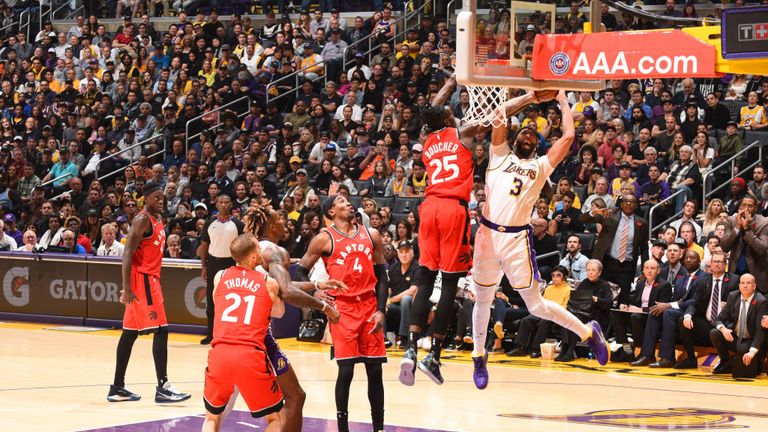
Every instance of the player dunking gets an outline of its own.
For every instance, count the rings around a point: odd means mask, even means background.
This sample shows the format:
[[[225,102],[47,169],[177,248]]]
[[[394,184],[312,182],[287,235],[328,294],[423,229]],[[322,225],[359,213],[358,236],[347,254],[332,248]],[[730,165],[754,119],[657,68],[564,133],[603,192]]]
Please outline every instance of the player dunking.
[[[476,304],[473,311],[473,343],[474,380],[477,388],[482,389],[488,385],[487,356],[485,343],[490,315],[490,306],[502,274],[506,275],[512,287],[518,290],[530,313],[543,319],[552,321],[574,332],[587,342],[601,366],[608,362],[609,352],[599,324],[595,320],[586,325],[558,304],[542,298],[539,286],[540,278],[533,249],[532,229],[529,224],[533,206],[550,174],[569,152],[575,133],[573,118],[564,91],[559,91],[556,97],[561,111],[563,136],[556,141],[546,156],[536,158],[538,138],[532,129],[522,128],[518,134],[511,149],[507,140],[508,129],[507,124],[493,128],[489,166],[486,177],[486,195],[488,199],[484,207],[475,242],[473,277],[477,294]],[[541,102],[553,99],[554,91],[536,93],[529,102]]]
[[[222,415],[236,387],[242,395],[253,417],[260,417],[280,411],[284,404],[282,393],[272,372],[265,342],[271,316],[280,317],[284,312],[284,306],[279,296],[279,287],[277,281],[254,269],[262,260],[257,238],[249,233],[238,235],[231,244],[230,250],[236,265],[216,273],[214,281],[214,294],[215,321],[212,348],[209,352],[205,378],[204,401],[206,413],[203,432],[218,432],[223,422]],[[281,424],[268,417],[266,431],[281,431]]]
[[[163,191],[158,183],[146,183],[144,190],[145,203],[143,210],[136,215],[128,233],[122,263],[122,275],[123,287],[120,300],[126,307],[123,322],[123,331],[117,347],[115,376],[108,395],[108,400],[112,402],[140,400],[140,396],[126,389],[124,380],[133,345],[139,335],[154,332],[153,345],[153,355],[158,384],[156,389],[155,403],[179,402],[189,399],[191,395],[179,392],[167,381],[167,347],[168,337],[167,322],[160,282],[160,275],[165,239],[164,226],[159,216],[163,205]]]
[[[354,223],[354,208],[343,195],[330,195],[321,205],[322,214],[331,221],[329,226],[311,240],[306,253],[300,262],[296,277],[307,281],[309,270],[322,257],[330,278],[343,281],[347,288],[345,293],[334,289],[327,292],[335,298],[336,307],[341,314],[340,322],[329,325],[333,341],[333,352],[339,367],[335,390],[338,426],[339,432],[348,432],[348,407],[350,386],[353,378],[355,364],[361,362],[365,364],[368,381],[368,396],[371,407],[373,431],[384,430],[384,392],[382,372],[382,363],[386,362],[386,353],[382,329],[387,296],[387,275],[382,241],[379,232]]]
[[[470,231],[468,205],[473,184],[473,139],[476,134],[489,128],[476,124],[468,124],[456,129],[454,118],[450,110],[443,107],[448,97],[452,94],[456,84],[455,76],[451,76],[429,106],[422,110],[422,119],[429,132],[424,141],[423,161],[426,167],[429,183],[426,192],[426,199],[419,207],[420,224],[419,241],[421,273],[422,277],[414,302],[410,318],[408,346],[401,364],[399,379],[405,385],[414,385],[416,366],[436,383],[441,385],[444,381],[439,369],[442,344],[452,311],[458,282],[472,266],[470,250]],[[442,271],[442,290],[432,328],[433,337],[431,351],[422,361],[417,363],[417,341],[426,324],[430,307],[429,302],[438,272]],[[506,102],[503,108],[508,117],[524,107],[525,97],[519,97]]]
[[[332,280],[315,283],[309,282],[300,282],[292,283],[289,274],[290,257],[285,249],[277,245],[284,232],[285,221],[279,213],[267,207],[256,205],[250,207],[242,218],[245,232],[250,233],[258,238],[262,259],[256,270],[275,279],[280,287],[279,295],[286,303],[302,308],[308,308],[323,311],[332,323],[338,322],[339,315],[333,306],[306,294],[303,290],[309,290],[316,286],[320,290],[334,289],[345,290],[346,286],[341,282]],[[268,329],[264,341],[269,360],[285,399],[284,410],[276,414],[281,425],[284,432],[300,432],[302,424],[302,410],[306,395],[300,385],[292,366]],[[221,418],[222,423],[233,406],[238,394],[237,389]]]

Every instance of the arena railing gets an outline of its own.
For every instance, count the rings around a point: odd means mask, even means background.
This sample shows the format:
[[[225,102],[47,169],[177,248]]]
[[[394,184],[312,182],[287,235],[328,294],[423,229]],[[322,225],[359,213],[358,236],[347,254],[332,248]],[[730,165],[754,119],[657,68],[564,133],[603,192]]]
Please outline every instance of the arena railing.
[[[717,166],[705,173],[702,179],[703,183],[702,188],[702,201],[699,207],[705,208],[707,198],[726,187],[730,185],[730,180],[721,184],[712,190],[708,191],[707,179],[713,176],[715,172],[722,169],[723,167],[730,166],[732,174],[735,165],[735,161],[740,157],[746,156],[747,152],[757,147],[759,154],[759,158],[749,165],[740,169],[742,172],[746,171],[761,163],[764,143],[759,141],[755,141],[731,157],[722,162]],[[682,210],[676,213],[659,223],[654,223],[654,214],[660,210],[657,209],[673,204],[675,199],[685,191],[679,190],[650,208],[649,215],[649,224],[650,236],[658,228],[666,224],[675,220],[682,214]]]
[[[763,148],[765,143],[761,143],[760,141],[756,141],[745,147],[739,152],[724,161],[704,174],[703,179],[701,207],[703,207],[709,198],[722,189],[730,185],[730,181],[722,183],[713,189],[708,191],[710,185],[708,180],[725,167],[730,167],[730,173],[733,173],[737,159],[742,158],[746,159],[746,153],[753,148],[757,148],[759,157],[755,161],[748,165],[739,169],[740,172],[745,172],[762,163],[763,157]]]
[[[538,255],[535,258],[537,262],[543,259],[548,258],[553,256],[557,256],[558,259],[558,263],[562,259],[562,255],[561,251],[557,250],[555,251],[554,251]]]
[[[300,89],[300,77],[307,68],[303,68],[269,83],[267,87],[267,96],[266,100],[267,104],[278,101],[295,94]],[[405,13],[393,22],[397,30],[393,36],[384,41],[391,43],[402,38],[410,28],[406,25],[411,18],[417,17],[415,27],[420,21],[421,16],[429,2],[424,2],[420,7],[408,13]],[[359,51],[366,55],[369,65],[371,58],[371,53],[375,52],[382,44],[373,45],[376,34],[372,33],[352,44],[344,51],[342,58],[342,68],[345,72],[348,61],[347,56],[356,47],[368,46],[367,50],[355,50],[355,53]],[[274,87],[291,85],[293,89],[273,97],[269,94],[269,90]],[[316,82],[323,80],[324,83],[328,81],[327,72],[312,81]],[[409,5],[414,4],[413,0],[409,0],[404,6],[404,10],[407,10]],[[325,60],[311,66],[323,65],[325,68]],[[434,10],[434,2],[437,0],[433,0],[432,10]]]
[[[651,238],[654,231],[659,227],[676,220],[678,216],[682,214],[682,210],[669,217],[660,223],[654,225],[654,214],[661,208],[666,207],[674,204],[674,200],[680,195],[686,192],[685,190],[678,190],[670,195],[670,196],[651,207],[649,211],[649,238]]]
[[[185,156],[188,150],[190,141],[194,138],[199,137],[202,133],[217,128],[221,123],[221,112],[227,108],[236,104],[246,101],[248,106],[245,112],[241,113],[237,113],[237,119],[243,118],[249,113],[252,102],[249,94],[219,107],[213,110],[188,120],[185,126]],[[191,136],[189,134],[191,124],[196,121],[200,121],[204,117],[212,113],[217,113],[217,119],[214,125],[203,129],[199,132]]]
[[[97,180],[102,180],[124,172],[126,168],[137,161],[132,160],[126,165],[116,169],[109,173],[99,176],[99,166],[107,160],[115,159],[119,157],[119,155],[133,150],[137,148],[143,148],[147,143],[151,143],[152,141],[163,142],[159,150],[147,156],[150,159],[162,154],[163,156],[166,152],[167,144],[166,139],[155,137],[150,137],[142,141],[117,152],[110,154],[104,158],[100,159],[97,164],[95,172]]]
[[[72,176],[69,174],[64,174],[60,176],[47,181],[33,188],[31,192],[33,192],[37,189],[40,188],[44,188],[50,185],[59,180],[62,180]]]

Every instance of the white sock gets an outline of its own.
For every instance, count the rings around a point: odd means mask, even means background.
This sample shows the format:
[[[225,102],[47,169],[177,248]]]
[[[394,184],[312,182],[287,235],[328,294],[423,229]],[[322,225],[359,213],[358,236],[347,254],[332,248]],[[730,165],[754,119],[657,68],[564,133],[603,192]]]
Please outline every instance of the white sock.
[[[488,325],[491,313],[491,307],[496,289],[496,286],[485,287],[475,283],[476,291],[476,302],[473,311],[473,348],[472,357],[478,357],[483,356],[486,352],[485,347]]]

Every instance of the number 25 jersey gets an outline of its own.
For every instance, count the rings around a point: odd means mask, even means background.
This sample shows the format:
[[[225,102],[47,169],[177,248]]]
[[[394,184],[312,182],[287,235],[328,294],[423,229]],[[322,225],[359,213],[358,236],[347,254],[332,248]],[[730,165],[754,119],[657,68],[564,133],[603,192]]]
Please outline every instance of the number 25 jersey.
[[[443,198],[453,198],[469,202],[473,182],[474,170],[473,153],[463,145],[459,137],[457,128],[444,128],[428,135],[425,140],[422,158],[425,165],[429,181],[426,191],[426,197],[433,196]]]
[[[332,240],[332,250],[329,256],[323,258],[326,269],[330,278],[342,281],[348,286],[348,292],[340,293],[333,291],[328,292],[338,298],[354,298],[361,295],[375,293],[377,280],[374,274],[373,263],[373,245],[368,229],[358,224],[351,235],[344,234],[332,224],[326,231]]]

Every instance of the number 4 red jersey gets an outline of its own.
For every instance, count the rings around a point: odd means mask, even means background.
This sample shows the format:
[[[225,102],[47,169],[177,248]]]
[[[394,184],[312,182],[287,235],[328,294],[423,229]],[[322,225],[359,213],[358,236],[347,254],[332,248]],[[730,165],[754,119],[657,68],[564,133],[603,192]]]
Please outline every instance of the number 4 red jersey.
[[[422,159],[425,165],[429,180],[429,184],[426,190],[426,197],[432,196],[469,201],[473,183],[474,170],[473,153],[463,145],[459,137],[457,128],[444,128],[438,131],[429,134],[425,139]]]
[[[352,298],[366,294],[375,293],[377,279],[374,274],[373,263],[373,243],[367,228],[357,225],[352,235],[347,235],[331,225],[326,232],[332,237],[332,251],[329,256],[323,258],[329,278],[343,281],[348,286],[348,292],[338,293],[332,290],[328,293],[337,297],[348,297]]]

